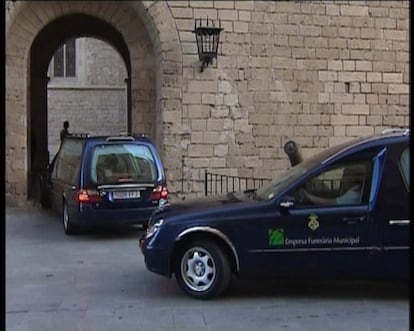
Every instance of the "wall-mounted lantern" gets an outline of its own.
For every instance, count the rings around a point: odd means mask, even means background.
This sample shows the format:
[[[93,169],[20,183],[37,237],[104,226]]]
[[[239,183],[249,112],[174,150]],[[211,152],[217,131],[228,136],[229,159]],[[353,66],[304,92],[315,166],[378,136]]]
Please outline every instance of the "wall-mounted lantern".
[[[196,35],[197,47],[199,58],[202,63],[201,67],[200,72],[203,72],[204,67],[213,62],[213,58],[217,59],[217,55],[219,42],[219,37],[220,33],[223,29],[221,27],[221,23],[219,20],[219,27],[215,27],[214,21],[207,19],[203,21],[202,19],[195,20],[195,24],[193,33],[197,34]],[[202,25],[204,21],[205,25]]]

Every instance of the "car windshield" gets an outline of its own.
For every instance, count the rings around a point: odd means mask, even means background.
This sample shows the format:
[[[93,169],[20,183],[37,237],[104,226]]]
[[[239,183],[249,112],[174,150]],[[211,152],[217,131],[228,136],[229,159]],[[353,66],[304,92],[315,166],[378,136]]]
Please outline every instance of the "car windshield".
[[[350,144],[349,141],[345,143],[327,149],[307,159],[293,167],[271,182],[266,184],[257,190],[254,195],[254,198],[258,200],[270,200],[292,183],[297,180],[310,170],[314,168],[337,153]]]
[[[103,144],[95,147],[92,154],[91,173],[91,177],[94,182],[98,184],[112,184],[126,182],[143,182],[154,181],[158,176],[156,167],[154,157],[150,149],[145,145],[126,143],[121,143],[117,144]]]

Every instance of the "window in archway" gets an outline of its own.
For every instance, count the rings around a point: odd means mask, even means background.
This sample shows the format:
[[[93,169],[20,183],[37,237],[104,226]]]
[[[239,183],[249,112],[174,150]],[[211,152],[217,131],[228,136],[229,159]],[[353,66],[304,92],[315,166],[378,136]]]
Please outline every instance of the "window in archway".
[[[55,53],[53,59],[53,77],[76,77],[76,38],[71,38],[59,47]]]

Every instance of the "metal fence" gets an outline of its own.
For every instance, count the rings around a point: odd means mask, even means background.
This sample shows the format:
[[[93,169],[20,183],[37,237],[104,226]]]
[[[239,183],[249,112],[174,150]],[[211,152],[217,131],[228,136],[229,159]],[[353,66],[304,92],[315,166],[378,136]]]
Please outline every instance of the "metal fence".
[[[244,191],[250,189],[256,189],[269,182],[269,179],[261,179],[245,177],[225,175],[218,174],[205,171],[204,186],[204,190],[205,196],[224,194],[230,192],[235,192]],[[336,179],[327,179],[323,180],[315,180],[308,183],[306,189],[315,194],[320,194],[324,196],[328,196],[332,195],[337,196],[340,186],[340,180]]]
[[[260,187],[265,183],[269,182],[269,179],[261,179],[245,177],[225,175],[218,174],[212,173],[205,171],[205,177],[204,181],[205,187],[205,196],[222,194],[230,192],[234,192],[243,191],[250,189],[256,189]]]

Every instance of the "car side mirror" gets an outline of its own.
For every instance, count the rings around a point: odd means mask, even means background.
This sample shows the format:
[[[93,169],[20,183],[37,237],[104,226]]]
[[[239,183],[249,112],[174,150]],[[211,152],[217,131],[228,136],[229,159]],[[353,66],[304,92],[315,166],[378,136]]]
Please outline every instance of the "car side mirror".
[[[282,212],[286,212],[290,209],[294,208],[296,204],[295,198],[291,196],[285,196],[280,200],[279,204],[279,207]]]

